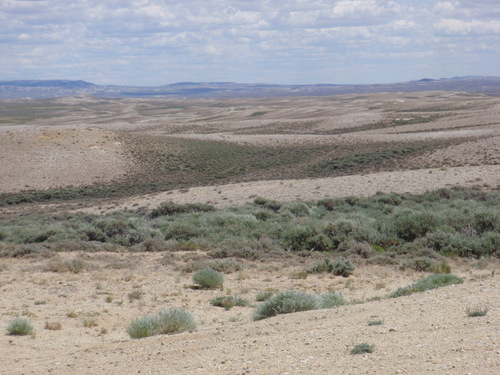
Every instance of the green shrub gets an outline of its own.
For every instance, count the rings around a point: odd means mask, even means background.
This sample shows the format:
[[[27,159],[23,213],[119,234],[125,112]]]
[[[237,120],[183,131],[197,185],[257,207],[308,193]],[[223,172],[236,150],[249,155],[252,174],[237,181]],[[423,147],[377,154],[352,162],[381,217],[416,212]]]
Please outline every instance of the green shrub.
[[[472,308],[468,307],[466,310],[466,313],[468,317],[481,317],[486,315],[489,309],[486,307],[482,307]]]
[[[261,221],[265,221],[272,218],[273,216],[273,214],[269,212],[264,210],[259,210],[261,211],[257,211],[254,215],[257,219]]]
[[[457,276],[450,274],[432,274],[419,280],[413,285],[397,289],[397,290],[388,296],[391,298],[405,296],[420,292],[437,288],[444,286],[455,284],[459,284],[463,283],[463,279]]]
[[[279,292],[277,289],[271,288],[257,293],[256,298],[257,301],[263,301],[267,300]]]
[[[374,326],[381,325],[385,322],[381,319],[377,319],[373,318],[368,321],[368,326]]]
[[[258,205],[259,206],[264,207],[273,211],[276,212],[281,208],[281,203],[276,201],[267,199],[262,197],[256,197],[254,200],[254,204]]]
[[[309,272],[313,273],[317,273],[332,272],[333,268],[333,260],[330,258],[325,258],[322,260],[317,262],[309,268]]]
[[[425,256],[424,257],[420,257],[408,260],[404,262],[403,263],[400,267],[403,270],[407,268],[413,269],[420,272],[430,272],[435,268],[437,264],[435,260],[429,257]]]
[[[350,260],[344,257],[338,257],[332,260],[331,258],[326,258],[314,264],[309,270],[309,272],[314,273],[321,273],[325,272],[332,273],[337,276],[348,277],[355,269],[355,264]]]
[[[167,310],[163,309],[156,314],[135,319],[131,322],[127,328],[127,332],[131,338],[137,339],[162,334],[173,334],[196,329],[196,325],[192,316],[186,309],[171,308]]]
[[[333,262],[332,273],[337,276],[347,277],[350,276],[355,269],[356,268],[354,263],[350,260],[346,258],[342,257],[338,257],[333,260]]]
[[[210,268],[208,269],[200,270],[193,275],[193,279],[194,283],[198,285],[202,288],[210,289],[213,288],[222,287],[224,280],[224,275],[218,271]]]
[[[288,292],[283,292],[265,301],[255,309],[253,316],[253,320],[260,320],[274,316],[302,311],[314,310],[320,308],[320,302],[318,296],[315,294],[309,294],[293,291],[286,291]]]
[[[181,268],[181,272],[188,273],[198,271],[204,269],[210,268],[220,272],[229,274],[230,273],[242,270],[243,268],[242,264],[234,258],[222,258],[224,259],[206,260],[197,260],[184,264]]]
[[[225,310],[230,310],[232,307],[237,306],[247,306],[249,305],[249,301],[239,296],[220,296],[210,300],[210,304],[214,306],[221,307],[225,308]]]
[[[411,242],[420,237],[424,237],[427,233],[438,229],[440,223],[440,219],[436,215],[426,212],[407,210],[397,214],[393,218],[393,226],[396,235],[403,240]]]
[[[473,221],[473,227],[477,232],[478,234],[482,234],[486,232],[491,232],[500,230],[500,214],[496,211],[483,211],[475,214]]]
[[[134,250],[140,252],[159,252],[163,251],[167,248],[167,244],[165,240],[163,238],[155,237],[153,238],[147,238],[143,241],[137,244],[133,247]]]
[[[128,326],[126,330],[130,337],[136,339],[152,336],[158,334],[156,333],[157,321],[157,316],[144,316],[146,317],[138,318],[134,319]]]
[[[185,241],[189,241],[190,239],[206,235],[201,227],[195,223],[184,221],[177,221],[171,225],[166,232],[165,239],[170,240]]]
[[[346,304],[347,303],[345,299],[341,293],[330,292],[328,293],[320,296],[320,308],[325,309],[341,306]]]
[[[197,203],[195,204],[178,204],[170,201],[163,203],[158,207],[152,211],[150,215],[153,219],[162,216],[167,216],[185,213],[200,212],[208,212],[215,211],[214,207],[210,205]]]
[[[7,329],[8,333],[11,335],[30,335],[34,333],[34,328],[30,321],[29,320],[25,318],[17,317],[8,324]]]
[[[43,268],[45,272],[51,272],[60,273],[69,272],[77,274],[87,271],[92,270],[97,268],[97,266],[78,258],[73,258],[75,259],[60,261],[52,261],[46,264]]]
[[[243,268],[242,264],[237,260],[234,258],[226,258],[222,259],[217,259],[209,263],[209,267],[217,271],[224,273],[230,273],[242,270]]]
[[[191,331],[197,328],[193,317],[190,312],[184,309],[174,308],[166,309],[161,309],[157,315],[157,330],[158,334],[169,334],[178,333],[186,331]]]
[[[442,261],[442,262],[434,264],[432,271],[433,273],[438,274],[442,273],[445,274],[449,274],[451,271],[451,267],[444,261]]]
[[[372,353],[374,350],[374,345],[373,345],[366,343],[361,343],[352,348],[350,352],[353,355],[369,353]]]

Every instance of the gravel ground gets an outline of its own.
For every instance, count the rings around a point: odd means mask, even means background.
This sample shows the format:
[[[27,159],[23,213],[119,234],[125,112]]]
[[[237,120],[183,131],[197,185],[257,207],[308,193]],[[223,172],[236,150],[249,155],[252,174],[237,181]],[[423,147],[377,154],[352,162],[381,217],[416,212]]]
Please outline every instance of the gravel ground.
[[[235,307],[229,311],[209,305],[209,299],[228,293],[239,294],[256,306],[255,294],[270,287],[321,293],[331,290],[342,293],[350,301],[360,301],[375,296],[383,296],[424,276],[420,273],[399,271],[390,267],[361,266],[348,278],[312,274],[306,279],[294,279],[290,275],[303,267],[285,266],[281,263],[272,264],[248,263],[243,271],[227,275],[224,291],[191,289],[191,276],[182,274],[172,266],[159,266],[159,255],[150,254],[126,255],[92,254],[84,259],[102,267],[98,270],[76,274],[43,272],[43,265],[55,260],[5,260],[0,277],[2,292],[0,296],[0,327],[5,327],[18,313],[31,320],[36,330],[35,336],[0,336],[2,359],[0,374],[87,374],[91,373],[152,374],[382,374],[498,374],[500,370],[500,311],[499,276],[495,271],[496,263],[490,263],[485,270],[476,269],[472,263],[452,264],[453,273],[465,278],[464,284],[445,287],[406,297],[353,304],[337,308],[284,315],[255,322],[251,318],[253,307]],[[183,307],[191,311],[197,324],[196,332],[134,340],[126,335],[126,327],[135,318],[156,312],[162,307]],[[373,354],[351,355],[352,346],[365,342],[375,346]],[[488,307],[487,316],[473,318],[467,317],[466,308]],[[134,267],[117,270],[106,268],[108,262],[128,261]],[[145,293],[140,300],[129,300],[126,294],[139,290]],[[62,324],[60,330],[46,330],[46,322]],[[383,320],[381,325],[369,326],[367,322],[374,319]],[[78,254],[62,254],[66,258],[78,257]],[[96,326],[84,327],[90,319]]]

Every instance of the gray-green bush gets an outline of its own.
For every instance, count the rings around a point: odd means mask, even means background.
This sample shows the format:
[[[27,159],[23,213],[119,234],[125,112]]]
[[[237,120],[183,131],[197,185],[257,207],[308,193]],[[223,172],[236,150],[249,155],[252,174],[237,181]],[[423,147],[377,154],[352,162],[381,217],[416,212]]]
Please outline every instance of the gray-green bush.
[[[358,344],[351,349],[350,353],[353,355],[363,354],[367,353],[371,353],[373,352],[375,348],[374,345],[373,345],[366,343],[360,343],[362,344]]]
[[[190,312],[184,309],[176,308],[172,308],[168,309],[162,309],[156,314],[135,319],[127,326],[127,332],[131,338],[137,339],[162,334],[172,334],[187,331],[191,331],[196,329],[196,324],[193,317]]]
[[[322,295],[318,295],[314,293],[306,293],[294,291],[290,291],[282,292],[266,300],[255,309],[253,315],[253,320],[260,320],[278,315],[311,310],[324,309],[336,307],[346,304],[346,302],[342,294],[332,292]]]
[[[354,263],[350,260],[344,257],[336,257],[335,259],[327,258],[314,264],[309,270],[310,272],[315,273],[320,273],[325,272],[332,273],[337,276],[347,277],[352,274],[356,267]]]
[[[390,298],[405,296],[445,286],[455,284],[459,284],[463,283],[463,279],[457,276],[450,274],[432,274],[428,276],[423,278],[422,278],[412,285],[405,287],[396,289],[396,291],[389,295]]]
[[[34,328],[30,321],[28,319],[20,317],[17,317],[8,324],[7,328],[8,334],[13,335],[30,335],[34,333]]]
[[[193,282],[199,286],[199,287],[208,289],[221,287],[222,288],[225,277],[222,273],[213,269],[209,268],[209,269],[200,270],[193,275]]]
[[[288,292],[283,292],[265,301],[254,310],[253,320],[260,320],[277,315],[312,310],[320,309],[320,302],[318,296],[315,294],[309,294],[293,291],[286,291]]]
[[[230,310],[232,307],[237,306],[247,306],[249,305],[249,301],[239,296],[220,296],[210,300],[210,304],[214,306],[221,307],[222,307],[226,310]]]

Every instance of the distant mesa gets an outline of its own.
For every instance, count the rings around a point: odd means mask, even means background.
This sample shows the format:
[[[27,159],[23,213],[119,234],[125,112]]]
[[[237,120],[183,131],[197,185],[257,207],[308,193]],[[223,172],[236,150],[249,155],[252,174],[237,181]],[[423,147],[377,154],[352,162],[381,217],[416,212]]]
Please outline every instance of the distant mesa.
[[[154,86],[141,86],[99,85],[81,80],[22,80],[0,81],[0,99],[30,98],[35,99],[72,97],[77,96],[92,96],[98,98],[116,99],[125,98],[227,98],[323,96],[388,92],[448,91],[478,93],[495,96],[500,96],[500,77],[485,77],[468,76],[436,79],[424,78],[414,81],[378,84],[339,84],[285,85],[262,83],[208,82],[180,82],[171,84]]]
[[[81,80],[74,81],[70,80],[14,80],[12,81],[0,81],[0,86],[6,86],[29,87],[44,87],[77,88],[81,88],[94,87],[98,85]]]

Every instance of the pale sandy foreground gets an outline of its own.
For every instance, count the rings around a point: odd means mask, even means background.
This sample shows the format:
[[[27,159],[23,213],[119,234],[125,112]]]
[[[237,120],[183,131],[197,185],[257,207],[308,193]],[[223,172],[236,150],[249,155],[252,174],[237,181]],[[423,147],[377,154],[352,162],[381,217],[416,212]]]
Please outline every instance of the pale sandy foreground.
[[[229,311],[210,305],[209,300],[216,296],[229,293],[242,295],[256,306],[255,294],[270,287],[282,290],[290,289],[321,293],[331,290],[343,293],[348,300],[361,302],[376,296],[383,297],[400,286],[407,285],[425,275],[417,272],[401,272],[395,268],[363,265],[349,278],[310,274],[306,279],[298,279],[292,276],[307,265],[283,267],[278,264],[246,263],[245,270],[228,275],[224,290],[192,290],[191,275],[183,275],[175,267],[159,265],[160,254],[120,255],[96,254],[86,256],[86,260],[100,265],[100,269],[78,275],[42,272],[41,268],[48,260],[9,260],[4,263],[7,269],[0,273],[0,326],[4,332],[0,340],[1,374],[319,374],[498,374],[500,370],[500,307],[499,278],[495,263],[490,261],[484,269],[478,269],[474,262],[452,264],[453,272],[464,277],[464,284],[446,287],[411,296],[352,304],[335,309],[289,314],[255,322],[250,318],[254,307],[236,307]],[[157,312],[160,308],[176,306],[188,308],[195,317],[198,327],[195,332],[133,340],[127,336],[126,327],[133,318]],[[20,313],[32,321],[37,331],[35,336],[8,336],[5,328],[14,315]],[[365,342],[376,346],[373,354],[351,355],[350,350],[354,345]],[[466,308],[486,307],[490,309],[485,317],[467,317]],[[105,268],[106,262],[129,262],[131,268],[118,270]],[[129,301],[126,294],[139,289],[145,293],[140,300]],[[46,322],[62,324],[62,330],[44,329]],[[383,325],[368,326],[369,319],[383,319]],[[84,327],[89,320],[94,320],[95,327]],[[65,259],[79,255],[64,254]]]

